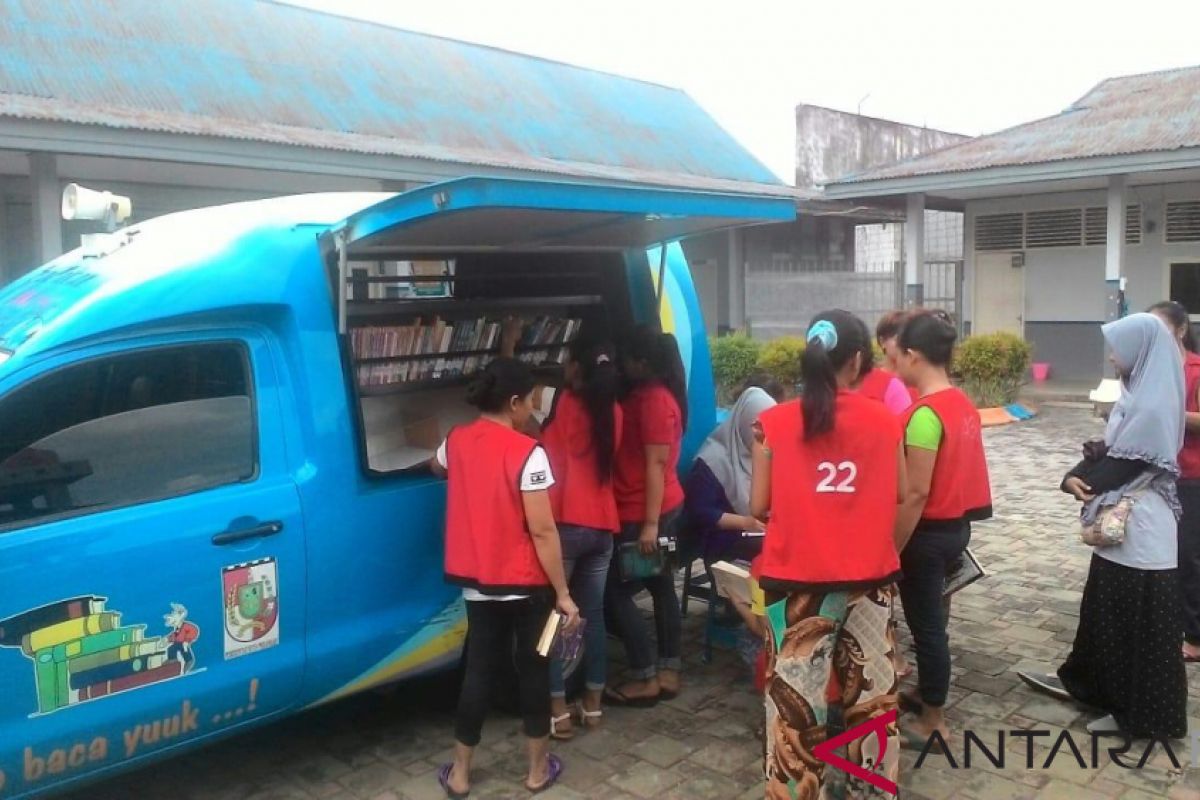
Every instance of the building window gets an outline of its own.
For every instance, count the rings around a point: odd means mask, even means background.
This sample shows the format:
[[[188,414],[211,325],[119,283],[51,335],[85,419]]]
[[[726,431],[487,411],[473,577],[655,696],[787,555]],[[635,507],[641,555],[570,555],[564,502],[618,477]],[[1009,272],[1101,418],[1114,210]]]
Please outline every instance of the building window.
[[[1169,299],[1181,303],[1194,316],[1200,313],[1200,262],[1183,262],[1170,264],[1169,289]]]
[[[1125,243],[1128,245],[1137,245],[1142,243],[1142,210],[1140,205],[1130,205],[1126,207],[1125,224]]]
[[[975,218],[975,250],[980,251],[992,251],[1019,250],[1023,248],[1024,234],[1024,216],[1022,212],[982,215]]]
[[[1026,220],[1026,248],[1077,246],[1082,245],[1083,223],[1083,209],[1075,208],[1028,212]]]
[[[1165,238],[1167,243],[1175,243],[1196,242],[1200,241],[1200,201],[1167,202],[1166,209],[1166,233]]]
[[[52,372],[18,389],[0,401],[0,501],[0,526],[46,517],[84,513],[168,498],[252,478],[256,471],[255,426],[246,353],[240,344],[224,343],[159,348],[94,359]]]

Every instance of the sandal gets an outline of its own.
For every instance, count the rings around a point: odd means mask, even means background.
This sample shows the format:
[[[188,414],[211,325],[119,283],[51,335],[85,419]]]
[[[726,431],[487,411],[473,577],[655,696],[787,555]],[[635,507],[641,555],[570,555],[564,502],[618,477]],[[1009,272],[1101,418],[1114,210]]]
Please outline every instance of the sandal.
[[[606,688],[604,694],[604,701],[609,705],[619,707],[642,708],[653,708],[659,701],[661,694],[631,697],[624,694],[618,689],[610,688]]]
[[[560,731],[557,726],[571,722],[571,715],[569,711],[561,716],[551,716],[550,721],[550,738],[560,741],[568,741],[574,738],[575,734],[573,728],[569,727]]]
[[[553,754],[548,754],[547,758],[548,774],[546,779],[539,787],[532,787],[527,784],[525,788],[532,794],[539,794],[549,789],[554,786],[561,776],[564,770],[564,765],[560,758]]]
[[[585,708],[581,700],[577,706],[578,716],[581,724],[586,728],[594,728],[599,727],[601,718],[603,717],[603,710],[589,711]]]
[[[443,765],[439,770],[437,778],[439,784],[445,792],[446,796],[451,800],[466,800],[470,794],[469,788],[466,792],[458,792],[452,789],[449,784],[449,778],[453,768],[453,762]]]

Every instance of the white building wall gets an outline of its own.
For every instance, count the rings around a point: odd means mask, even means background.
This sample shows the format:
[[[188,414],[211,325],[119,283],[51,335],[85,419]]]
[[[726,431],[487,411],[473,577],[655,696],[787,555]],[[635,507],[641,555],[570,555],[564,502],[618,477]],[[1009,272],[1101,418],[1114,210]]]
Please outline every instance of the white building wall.
[[[1035,359],[1052,353],[1061,363],[1052,365],[1060,377],[1083,379],[1099,372],[1103,350],[1097,327],[1106,316],[1105,249],[1102,245],[1078,247],[1024,248],[1025,262],[1025,321],[1027,338],[1035,344]],[[1142,220],[1141,244],[1126,245],[1124,272],[1127,278],[1127,300],[1131,310],[1140,310],[1168,296],[1168,265],[1173,261],[1200,260],[1200,243],[1165,244],[1165,204],[1174,200],[1200,200],[1200,181],[1146,186],[1130,186],[1127,192],[1127,205],[1141,205]],[[966,205],[964,317],[973,319],[976,217],[986,214],[1106,206],[1106,191],[1098,190],[969,201]],[[1088,355],[1077,363],[1068,363],[1067,353],[1081,348]]]

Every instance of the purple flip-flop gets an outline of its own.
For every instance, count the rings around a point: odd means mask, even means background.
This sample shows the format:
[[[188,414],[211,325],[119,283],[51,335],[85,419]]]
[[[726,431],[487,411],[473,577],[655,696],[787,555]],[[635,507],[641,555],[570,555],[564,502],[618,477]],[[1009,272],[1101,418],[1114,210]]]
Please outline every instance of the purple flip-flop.
[[[453,768],[453,763],[446,763],[439,769],[438,776],[438,782],[450,800],[465,800],[470,796],[470,791],[462,792],[458,792],[452,789],[449,784],[449,778]]]
[[[539,786],[535,788],[526,785],[527,790],[534,795],[539,794],[553,787],[562,775],[565,768],[563,763],[559,757],[553,754],[549,754],[547,758],[548,768],[548,775],[546,780]]]

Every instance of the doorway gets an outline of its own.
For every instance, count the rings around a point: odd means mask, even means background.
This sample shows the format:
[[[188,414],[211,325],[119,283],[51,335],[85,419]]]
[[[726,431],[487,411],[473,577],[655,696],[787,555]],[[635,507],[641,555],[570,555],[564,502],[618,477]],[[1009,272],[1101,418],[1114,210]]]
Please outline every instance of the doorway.
[[[972,333],[979,334],[1005,332],[1024,337],[1025,288],[1024,268],[1014,265],[1014,255],[1008,252],[976,253],[972,310],[973,314]]]

